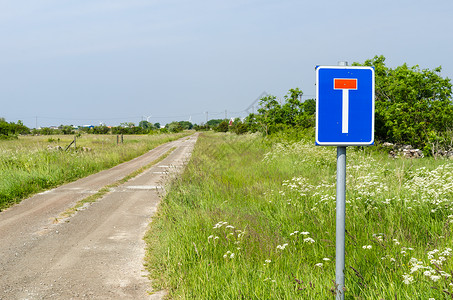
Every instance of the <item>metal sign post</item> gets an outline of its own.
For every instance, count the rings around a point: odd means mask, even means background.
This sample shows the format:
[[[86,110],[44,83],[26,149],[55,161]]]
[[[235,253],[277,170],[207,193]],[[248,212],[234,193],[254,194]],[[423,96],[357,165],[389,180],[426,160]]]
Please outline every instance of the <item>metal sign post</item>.
[[[345,278],[344,274],[345,264],[345,212],[346,190],[346,146],[337,146],[337,172],[336,185],[337,183],[336,192],[336,282],[336,300],[344,300],[344,292]]]
[[[345,214],[346,192],[346,146],[365,146],[374,144],[374,69],[370,67],[348,67],[346,62],[342,62],[337,66],[326,67],[320,66],[316,68],[316,145],[337,146],[336,209],[336,300],[344,300],[345,286],[345,278],[344,274],[345,264]]]

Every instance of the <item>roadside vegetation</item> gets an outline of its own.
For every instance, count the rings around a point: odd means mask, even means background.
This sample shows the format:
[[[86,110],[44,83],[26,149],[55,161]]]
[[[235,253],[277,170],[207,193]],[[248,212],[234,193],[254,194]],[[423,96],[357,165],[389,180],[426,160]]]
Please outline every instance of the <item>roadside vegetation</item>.
[[[336,160],[335,147],[317,147],[313,145],[313,132],[308,130],[296,137],[283,133],[266,138],[257,133],[241,135],[217,133],[206,133],[200,136],[192,157],[183,175],[174,181],[169,192],[164,199],[147,235],[148,249],[147,266],[156,289],[167,288],[171,299],[335,299],[335,184]],[[346,299],[451,299],[453,294],[453,200],[453,164],[452,160],[428,158],[418,159],[391,158],[372,148],[349,147],[347,155],[346,256]]]
[[[56,136],[20,136],[16,139],[0,141],[0,210],[20,201],[30,195],[89,175],[139,156],[161,144],[180,138],[191,133],[183,132],[176,134],[142,135],[124,136],[124,144],[117,144],[117,137],[110,135],[82,135],[77,138],[75,150],[73,146],[64,151],[73,140],[73,136],[64,135]]]

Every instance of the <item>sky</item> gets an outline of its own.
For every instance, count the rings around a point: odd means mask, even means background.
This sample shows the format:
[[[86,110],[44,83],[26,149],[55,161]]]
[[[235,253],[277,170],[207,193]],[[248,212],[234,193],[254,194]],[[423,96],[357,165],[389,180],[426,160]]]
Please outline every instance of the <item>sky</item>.
[[[339,61],[362,62],[377,55],[385,55],[387,67],[394,68],[405,63],[431,69],[442,66],[442,77],[453,78],[453,0],[428,1],[388,0],[375,1],[357,0],[330,1],[280,0],[189,0],[32,0],[10,1],[0,0],[0,116],[13,123],[21,120],[30,128],[58,125],[118,125],[123,122],[133,122],[137,124],[142,120],[164,124],[174,121],[189,121],[200,124],[209,119],[243,117],[247,115],[246,109],[264,92],[282,99],[289,89],[299,87],[304,93],[303,100],[315,97],[315,65],[337,65]]]

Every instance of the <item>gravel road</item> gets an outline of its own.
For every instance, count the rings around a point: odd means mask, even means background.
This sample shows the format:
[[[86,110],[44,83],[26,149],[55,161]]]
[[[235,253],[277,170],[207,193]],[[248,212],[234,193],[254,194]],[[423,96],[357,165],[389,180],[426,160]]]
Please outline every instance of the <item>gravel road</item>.
[[[143,265],[145,250],[144,235],[160,201],[159,195],[164,184],[171,174],[177,174],[189,158],[197,138],[196,134],[160,146],[133,160],[74,182],[36,195],[0,213],[0,299],[161,299],[165,292],[158,291],[149,296],[151,286]],[[177,148],[166,158],[138,176],[119,186],[93,204],[86,206],[70,218],[58,223],[54,221],[63,212],[81,200],[155,160],[173,147]]]

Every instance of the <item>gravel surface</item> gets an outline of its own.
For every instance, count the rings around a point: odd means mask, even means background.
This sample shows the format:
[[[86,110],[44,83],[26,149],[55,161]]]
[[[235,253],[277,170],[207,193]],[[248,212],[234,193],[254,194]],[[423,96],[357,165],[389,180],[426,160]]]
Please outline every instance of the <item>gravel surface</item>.
[[[151,291],[151,285],[143,265],[145,250],[144,236],[153,215],[156,211],[166,182],[172,175],[176,176],[190,156],[198,134],[160,146],[133,160],[66,185],[36,195],[0,213],[0,299],[160,299],[165,295],[165,291]],[[167,158],[131,180],[115,188],[109,193],[91,205],[86,205],[73,216],[61,222],[55,222],[56,218],[67,209],[74,206],[78,201],[96,192],[103,187],[113,183],[139,168],[155,160],[173,147],[177,147]]]

